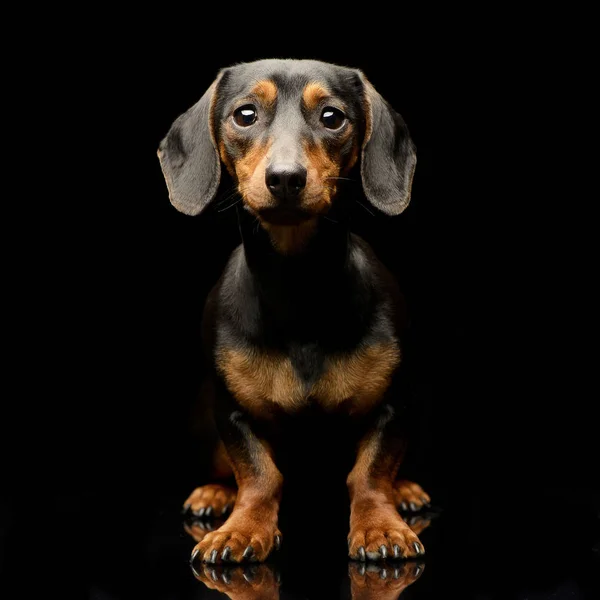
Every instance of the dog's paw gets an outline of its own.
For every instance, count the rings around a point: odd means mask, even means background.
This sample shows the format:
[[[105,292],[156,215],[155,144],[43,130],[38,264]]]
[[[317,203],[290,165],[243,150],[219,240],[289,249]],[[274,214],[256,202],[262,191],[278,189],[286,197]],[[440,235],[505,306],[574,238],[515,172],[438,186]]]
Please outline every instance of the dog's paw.
[[[192,562],[197,560],[213,564],[224,563],[263,562],[273,550],[279,549],[282,539],[281,533],[275,523],[261,522],[254,519],[247,519],[234,515],[221,527],[215,531],[208,532],[194,548],[191,558]]]
[[[410,562],[381,565],[350,562],[348,569],[351,587],[351,594],[353,599],[370,600],[396,600],[405,589],[416,581],[421,575],[424,569],[424,563],[420,562],[408,561]]]
[[[424,554],[424,548],[418,537],[395,510],[386,507],[367,510],[352,517],[350,532],[348,540],[349,550],[349,556],[353,559],[363,561],[371,560],[376,561],[388,558],[394,559],[418,557]]]
[[[209,484],[204,486],[196,488],[184,502],[183,509],[183,513],[190,513],[198,517],[206,518],[221,517],[229,513],[232,509],[234,505],[236,497],[236,490],[222,485],[214,484]]]
[[[421,486],[416,483],[406,480],[396,480],[393,489],[395,503],[399,510],[403,512],[417,512],[425,507],[429,507],[431,503],[431,497],[425,492]]]
[[[279,597],[280,575],[274,568],[265,564],[241,565],[215,565],[202,563],[191,565],[195,577],[209,588],[225,594],[230,598],[243,598],[244,600],[275,599]]]

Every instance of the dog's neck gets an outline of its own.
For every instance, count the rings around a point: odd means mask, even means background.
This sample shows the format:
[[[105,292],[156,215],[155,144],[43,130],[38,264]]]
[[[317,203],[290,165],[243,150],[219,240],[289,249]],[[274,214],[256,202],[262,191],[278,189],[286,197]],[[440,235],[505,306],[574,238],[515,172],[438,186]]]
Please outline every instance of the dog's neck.
[[[261,227],[254,217],[240,208],[239,219],[244,251],[243,261],[238,264],[239,301],[245,305],[257,301],[261,314],[261,331],[278,340],[284,331],[287,340],[314,342],[318,338],[322,344],[330,343],[331,347],[355,343],[364,332],[363,315],[370,314],[369,306],[372,301],[372,289],[368,283],[368,275],[355,259],[354,244],[347,221],[337,218],[333,221],[321,218],[302,252],[290,255],[280,253],[274,245],[269,231]],[[254,317],[248,327],[252,330]]]
[[[254,277],[260,280],[269,279],[282,279],[288,282],[297,281],[299,285],[306,285],[307,280],[325,275],[330,277],[342,271],[348,260],[349,229],[344,220],[329,220],[322,217],[293,226],[280,226],[262,225],[243,208],[239,208],[238,217],[241,235],[247,264]]]

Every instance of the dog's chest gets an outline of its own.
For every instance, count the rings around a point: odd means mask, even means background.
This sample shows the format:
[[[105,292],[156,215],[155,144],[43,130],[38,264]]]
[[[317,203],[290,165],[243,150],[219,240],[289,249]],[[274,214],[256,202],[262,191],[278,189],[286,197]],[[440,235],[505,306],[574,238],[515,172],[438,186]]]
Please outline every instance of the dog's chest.
[[[366,412],[378,402],[389,385],[393,373],[400,361],[400,349],[395,339],[363,346],[353,351],[324,357],[315,377],[308,377],[295,358],[281,353],[261,351],[255,348],[220,347],[216,356],[218,370],[223,377],[229,390],[241,405],[255,415],[262,415],[275,405],[287,412],[295,412],[315,403],[327,412],[342,408],[350,413]]]

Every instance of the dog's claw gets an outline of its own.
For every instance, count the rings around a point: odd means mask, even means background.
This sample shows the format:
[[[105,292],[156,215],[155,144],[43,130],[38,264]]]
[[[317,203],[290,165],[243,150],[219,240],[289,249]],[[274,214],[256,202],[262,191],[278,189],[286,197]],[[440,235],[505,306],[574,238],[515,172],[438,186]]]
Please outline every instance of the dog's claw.
[[[203,507],[196,511],[196,515],[199,517],[202,517],[204,514],[206,509]]]
[[[424,551],[420,545],[419,543],[415,542],[414,541],[413,546],[418,554],[416,555],[420,555],[424,553]]]
[[[362,562],[366,562],[366,552],[364,547],[362,545],[358,550],[358,554],[359,558]]]
[[[418,508],[416,504],[417,503],[411,502],[409,504],[411,510],[414,512],[418,511]]]
[[[383,559],[387,558],[387,549],[385,545],[381,545],[379,550],[381,555],[382,560]]]
[[[407,511],[408,509],[408,504],[407,506],[406,502],[402,502],[400,506],[403,511]]]
[[[210,517],[212,514],[213,510],[212,506],[208,506],[210,507],[207,507],[204,513],[205,518],[206,517]]]
[[[231,553],[231,549],[228,545],[223,551],[221,557],[221,558],[223,561],[227,561],[228,560]]]
[[[248,546],[245,550],[242,557],[246,559],[251,558],[254,552],[254,551],[252,547],[253,546]]]
[[[215,548],[211,553],[209,558],[207,562],[212,563],[210,564],[215,564],[217,559],[218,552]]]
[[[399,545],[395,544],[393,547],[393,555],[395,559],[400,558],[400,549]]]
[[[190,562],[194,562],[199,552],[199,550],[197,547],[193,552],[190,559]]]
[[[281,546],[281,537],[280,535],[276,535],[274,539],[274,543],[276,551],[277,550],[279,550]]]

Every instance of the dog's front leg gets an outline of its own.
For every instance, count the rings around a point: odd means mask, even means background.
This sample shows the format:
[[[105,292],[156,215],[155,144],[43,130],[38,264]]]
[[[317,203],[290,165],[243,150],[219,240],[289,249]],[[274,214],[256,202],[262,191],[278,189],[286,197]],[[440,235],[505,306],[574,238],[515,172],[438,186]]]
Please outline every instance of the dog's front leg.
[[[350,557],[359,560],[379,560],[388,557],[398,558],[419,556],[425,552],[417,536],[403,520],[396,509],[393,484],[405,449],[405,443],[393,408],[386,404],[381,407],[373,425],[360,442],[355,464],[347,479],[351,505],[350,532],[348,540]]]
[[[268,444],[257,436],[252,427],[252,421],[224,389],[217,399],[217,425],[233,470],[238,488],[236,500],[233,511],[225,523],[218,529],[208,534],[197,544],[192,553],[192,560],[198,559],[209,563],[228,562],[263,561],[281,542],[281,534],[278,528],[278,515],[283,479],[273,460],[272,452]]]

